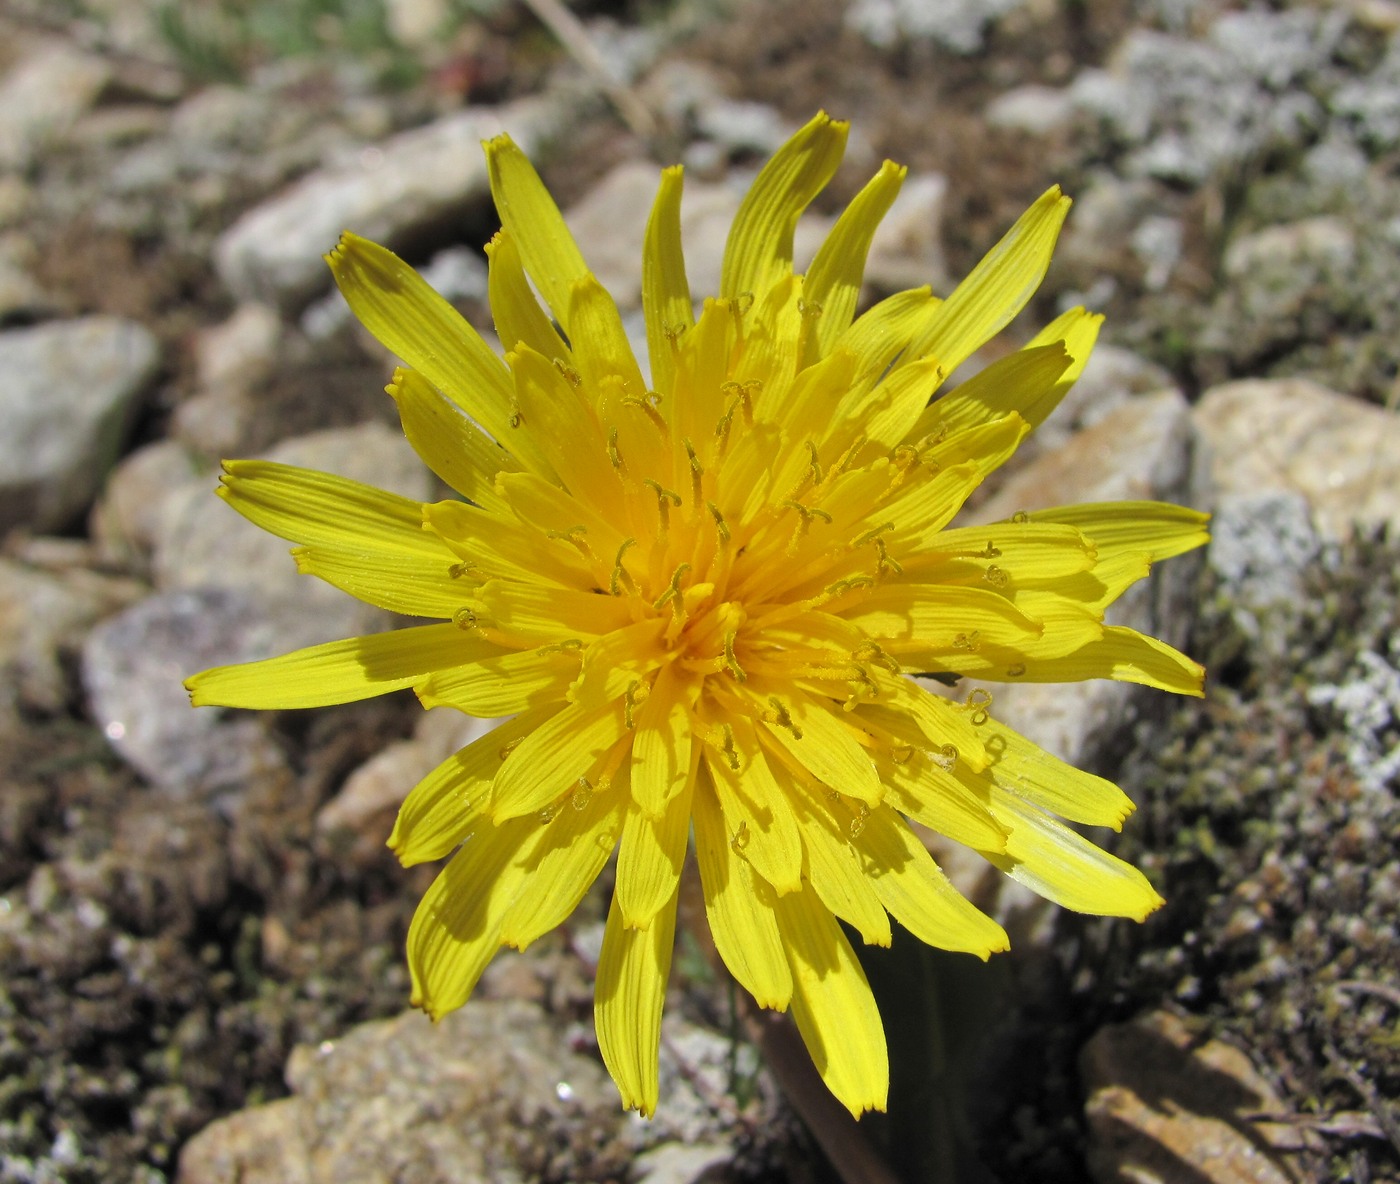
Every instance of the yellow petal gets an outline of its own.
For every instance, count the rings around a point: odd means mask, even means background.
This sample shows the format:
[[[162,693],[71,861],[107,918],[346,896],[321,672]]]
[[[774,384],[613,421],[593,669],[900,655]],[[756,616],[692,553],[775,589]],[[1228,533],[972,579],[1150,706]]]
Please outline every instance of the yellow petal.
[[[901,760],[882,759],[876,762],[887,790],[886,801],[905,815],[951,840],[979,850],[1001,850],[1005,847],[1006,829],[994,819],[984,803],[966,789],[960,780],[934,762],[923,750],[924,737],[911,728],[900,751]]]
[[[454,856],[426,892],[414,914],[407,940],[407,955],[413,987],[412,1002],[436,1020],[465,1003],[485,967],[500,947],[500,927],[505,910],[529,874],[527,865],[518,858],[523,848],[537,840],[540,829],[536,819],[519,819],[499,827],[482,827]]]
[[[1061,344],[1070,358],[1070,363],[1051,389],[1039,398],[1018,409],[1024,418],[1036,428],[1056,409],[1065,395],[1081,375],[1089,359],[1104,319],[1101,314],[1090,313],[1082,307],[1075,307],[1057,317],[1030,341],[1025,348],[1029,350],[1053,343]]]
[[[353,702],[415,685],[440,667],[462,664],[502,654],[502,649],[449,623],[400,630],[317,645],[271,659],[210,669],[185,680],[193,706],[213,705],[280,710]]]
[[[401,615],[449,619],[466,604],[467,596],[460,582],[450,574],[456,558],[446,551],[432,560],[388,552],[375,555],[367,549],[300,547],[292,549],[291,554],[299,573],[314,576],[365,602]]]
[[[600,708],[589,708],[573,703],[531,732],[502,766],[493,785],[492,817],[498,822],[556,808],[578,787],[579,779],[588,775],[604,754],[625,734],[621,704],[607,704]]]
[[[836,1098],[857,1118],[866,1110],[886,1109],[889,1077],[888,1053],[880,1017],[865,975],[840,927],[812,891],[805,890],[777,899],[775,906],[793,977],[792,1012],[807,1048],[823,1080]]]
[[[792,267],[794,229],[802,212],[833,176],[843,154],[850,124],[832,120],[822,111],[787,141],[763,167],[738,209],[725,247],[719,296],[732,298],[748,292],[760,297]]]
[[[1095,915],[1126,916],[1140,921],[1164,902],[1139,870],[1098,847],[1031,804],[1000,788],[993,788],[991,806],[998,817],[1012,828],[1005,853],[984,853],[985,857],[1008,875],[1044,897],[1074,911]]]
[[[622,818],[627,808],[625,786],[616,786],[604,792],[575,795],[548,823],[538,824],[542,836],[526,853],[527,874],[501,920],[500,942],[522,950],[569,917],[600,873],[616,845]]]
[[[1041,659],[1031,658],[1013,671],[990,670],[979,673],[978,677],[998,681],[1043,682],[1069,682],[1103,678],[1136,683],[1175,693],[1203,697],[1204,667],[1164,642],[1125,627],[1105,626],[1102,638],[1062,657]]]
[[[446,759],[411,790],[400,809],[388,845],[406,867],[445,856],[479,826],[491,826],[487,812],[492,781],[514,745],[559,708],[551,707],[527,713],[500,725]]]
[[[636,397],[644,396],[647,388],[624,328],[616,303],[595,277],[590,274],[576,280],[572,287],[568,315],[569,332],[574,343],[574,360],[586,387],[598,392],[607,378],[616,378],[621,394]]]
[[[573,284],[591,274],[558,208],[528,158],[508,136],[501,135],[484,144],[491,190],[502,224],[517,245],[526,270],[570,338],[574,339],[568,321],[570,294]]]
[[[601,1055],[619,1090],[624,1108],[637,1110],[647,1118],[655,1112],[658,1098],[659,1052],[662,1013],[674,942],[676,899],[674,895],[645,930],[626,928],[616,896],[610,909],[596,978],[595,997],[595,1023]]]
[[[327,258],[337,284],[355,316],[384,346],[456,402],[499,441],[505,441],[512,401],[509,375],[506,367],[458,312],[403,261],[386,249],[347,232]],[[531,457],[517,453],[520,459],[530,464]]]
[[[772,696],[776,703],[759,697],[754,702],[767,705],[769,715],[786,711],[792,724],[786,725],[776,720],[762,724],[765,734],[776,740],[779,748],[788,752],[803,769],[828,786],[873,805],[881,800],[882,788],[873,763],[841,716],[840,706],[828,700],[820,702],[804,693],[781,687],[786,693]]]
[[[679,165],[664,170],[646,230],[643,251],[642,296],[653,385],[659,390],[671,389],[675,369],[674,356],[678,336],[694,323],[693,307],[686,273],[681,241],[680,215],[683,171]]]
[[[652,618],[607,633],[591,642],[583,652],[582,672],[571,694],[576,701],[594,706],[625,696],[635,683],[637,693],[641,690],[648,674],[662,664],[666,651],[661,643],[668,622],[663,618]]]
[[[876,589],[855,605],[839,614],[865,631],[872,638],[882,641],[908,641],[916,643],[920,653],[945,654],[953,658],[987,647],[1015,653],[1041,637],[1043,627],[998,593],[973,587],[916,583],[890,583]]]
[[[673,664],[661,669],[635,721],[635,734],[632,749],[631,785],[638,812],[652,820],[668,814],[668,803],[688,785],[692,776],[692,730],[687,701],[690,688],[677,674]]]
[[[915,441],[940,431],[955,432],[998,419],[1013,411],[1033,423],[1025,413],[1055,387],[1071,360],[1062,343],[1055,343],[1023,349],[998,360],[926,407],[908,430],[909,439]]]
[[[1113,783],[1063,762],[994,718],[989,718],[982,726],[989,736],[988,750],[993,756],[986,773],[999,785],[1036,806],[1078,823],[1111,827],[1117,831],[1135,808],[1131,800]]]
[[[739,716],[733,720],[733,755],[739,766],[735,769],[727,755],[709,749],[705,757],[713,790],[720,805],[722,827],[742,858],[780,895],[800,887],[803,864],[802,840],[786,787],[779,783],[764,756],[751,723]]]
[[[414,688],[425,708],[448,706],[481,718],[493,718],[516,713],[562,700],[580,670],[577,652],[539,649],[511,652],[463,665],[435,671]]]
[[[908,826],[891,808],[877,807],[865,820],[853,843],[866,860],[879,901],[901,925],[925,943],[941,949],[972,953],[985,960],[992,953],[1009,949],[1009,939],[1001,926],[981,912],[957,891]]]
[[[859,802],[854,805],[820,788],[799,788],[794,785],[790,790],[804,845],[808,880],[824,907],[856,929],[865,943],[888,947],[891,940],[889,917],[852,841],[860,832],[871,810]]]
[[[457,403],[447,397],[417,371],[399,368],[386,390],[395,401],[405,435],[428,467],[450,487],[479,505],[498,512],[505,504],[492,485],[499,471],[515,471],[521,466],[512,456],[483,433]]]
[[[634,807],[626,812],[618,858],[615,900],[627,927],[633,929],[647,928],[661,909],[675,897],[689,837],[694,779],[692,774],[666,806],[660,819],[649,817]]]
[[[908,168],[886,160],[873,178],[849,204],[818,251],[806,275],[803,299],[821,309],[809,341],[808,363],[828,355],[837,339],[851,325],[872,239],[881,221],[898,195]]]
[[[743,855],[735,850],[721,809],[706,776],[699,781],[693,803],[696,848],[709,926],[719,955],[736,980],[763,1007],[785,1011],[792,996],[792,978],[774,913],[774,891]]]
[[[479,594],[480,602],[490,622],[507,634],[538,644],[565,642],[602,635],[630,624],[631,618],[623,598],[551,587],[544,585],[492,580],[481,586]]]
[[[1209,541],[1207,526],[1210,515],[1185,507],[1158,501],[1088,503],[1034,511],[1027,515],[1032,522],[1065,524],[1076,528],[1092,541],[1101,560],[1121,551],[1144,555],[1151,563],[1187,552]]]
[[[567,364],[572,363],[572,353],[537,300],[526,276],[518,245],[510,232],[503,228],[485,245],[488,261],[488,301],[502,349],[509,354],[523,344],[552,361],[560,359]]]
[[[942,304],[936,319],[908,346],[911,356],[935,355],[950,372],[1006,326],[1024,306],[1044,278],[1061,227],[1071,203],[1055,185],[1039,198]]]
[[[897,293],[877,303],[855,320],[832,344],[831,349],[842,348],[854,354],[861,362],[852,388],[857,396],[868,392],[901,356],[907,355],[909,344],[922,335],[937,316],[942,303],[926,286]]]

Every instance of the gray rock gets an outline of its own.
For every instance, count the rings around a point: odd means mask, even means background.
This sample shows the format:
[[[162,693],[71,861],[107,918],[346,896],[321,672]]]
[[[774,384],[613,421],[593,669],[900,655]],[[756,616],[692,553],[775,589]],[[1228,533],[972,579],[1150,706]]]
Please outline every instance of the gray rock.
[[[1346,752],[1347,763],[1365,788],[1375,795],[1389,793],[1400,780],[1400,670],[1395,663],[1395,657],[1373,652],[1361,652],[1345,683],[1312,686],[1307,693],[1310,704],[1332,708],[1340,717],[1348,742]]]
[[[185,677],[211,666],[272,656],[285,636],[299,626],[297,621],[271,622],[266,604],[251,594],[219,589],[200,589],[150,597],[102,623],[89,634],[82,651],[82,675],[90,714],[118,753],[160,791],[181,800],[235,789],[254,778],[284,773],[286,763],[257,716],[245,712],[225,718],[221,709],[192,709],[181,683]]]
[[[201,390],[247,393],[271,373],[283,332],[282,321],[275,309],[263,304],[251,303],[239,306],[223,323],[200,330],[195,339],[196,382]]]
[[[903,40],[930,41],[955,54],[969,55],[981,50],[988,27],[1022,5],[1026,0],[856,0],[847,11],[846,22],[877,48],[889,48]]]
[[[1400,419],[1382,409],[1303,380],[1258,380],[1229,383],[1208,390],[1193,410],[1192,421],[1203,445],[1196,482],[1201,497],[1215,504],[1228,494],[1293,493],[1306,499],[1314,525],[1324,541],[1343,539],[1354,524],[1400,523]]]
[[[632,1178],[639,1184],[721,1184],[731,1178],[728,1170],[734,1159],[732,1148],[724,1144],[694,1144],[668,1143],[642,1154],[632,1162]]]
[[[1248,614],[1296,601],[1303,591],[1303,575],[1318,559],[1322,545],[1314,528],[1307,499],[1295,492],[1231,492],[1220,496],[1214,507],[1208,563],[1231,604]],[[1258,627],[1246,628],[1246,636],[1258,637]]]
[[[607,173],[585,196],[568,210],[566,219],[591,269],[624,310],[640,308],[642,248],[646,225],[659,184],[659,169],[651,162],[635,160],[620,163]],[[693,199],[696,185],[687,185],[683,200],[683,212]]]
[[[984,116],[990,126],[1019,131],[1036,136],[1045,136],[1064,129],[1072,122],[1074,115],[1074,101],[1068,89],[1029,84],[1017,87],[1000,95],[988,104]]]
[[[110,77],[110,67],[99,58],[83,53],[64,42],[53,41],[30,45],[0,83],[0,168],[20,171],[29,165],[45,147],[59,137],[90,107]]]
[[[766,157],[770,155],[787,140],[795,129],[777,110],[766,104],[748,101],[720,99],[698,109],[696,113],[697,128],[701,135],[722,146],[732,154],[751,153]]]
[[[299,576],[288,553],[292,545],[252,525],[214,496],[214,481],[172,489],[161,513],[153,559],[154,582],[161,591],[210,588],[242,592],[267,605],[279,632],[272,652],[380,630],[388,624],[388,613],[361,603],[318,579]],[[338,474],[421,500],[431,497],[432,477],[402,435],[373,422],[348,429],[332,429],[285,441],[267,453],[267,459]],[[283,623],[291,625],[285,637],[280,636]]]
[[[1392,35],[1386,55],[1371,73],[1342,85],[1332,96],[1329,105],[1331,112],[1345,122],[1355,140],[1377,155],[1389,153],[1400,147],[1400,36]]]
[[[351,162],[319,170],[248,212],[220,237],[215,249],[216,267],[223,282],[239,299],[265,301],[286,309],[298,309],[331,284],[322,256],[347,229],[391,247],[488,196],[488,180],[480,142],[506,129],[528,153],[563,126],[569,109],[553,96],[525,98],[502,108],[469,108],[361,150]]]
[[[70,695],[62,662],[76,655],[87,631],[97,620],[136,599],[141,594],[135,583],[103,577],[82,569],[56,572],[7,559],[0,559],[0,714],[22,708],[54,713],[64,708]]]
[[[947,178],[937,172],[907,176],[900,192],[875,233],[865,270],[865,284],[870,291],[882,295],[928,284],[938,293],[950,287],[942,245],[943,208],[948,186]]]
[[[160,535],[160,522],[166,501],[175,491],[194,486],[208,494],[217,479],[183,444],[173,440],[160,440],[128,454],[113,469],[89,518],[89,533],[103,560],[144,571]]]
[[[0,371],[8,377],[0,389],[0,531],[22,523],[39,532],[64,528],[89,504],[118,453],[140,395],[160,365],[156,339],[138,323],[98,315],[0,333]]]

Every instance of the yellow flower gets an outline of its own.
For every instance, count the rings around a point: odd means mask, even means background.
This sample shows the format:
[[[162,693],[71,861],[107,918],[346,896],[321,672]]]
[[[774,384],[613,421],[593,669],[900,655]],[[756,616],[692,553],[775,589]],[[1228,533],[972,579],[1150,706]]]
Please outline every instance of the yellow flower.
[[[1070,201],[1052,187],[946,300],[924,288],[900,293],[855,316],[866,251],[906,172],[887,162],[844,212],[803,276],[792,270],[793,226],[838,167],[848,127],[819,113],[768,162],[740,207],[725,250],[720,291],[695,316],[680,244],[681,169],[663,171],[641,262],[651,382],[633,357],[616,304],[593,275],[531,164],[506,136],[485,145],[502,229],[489,246],[489,296],[504,359],[393,253],[347,233],[329,258],[338,285],[362,323],[405,363],[390,385],[408,440],[461,499],[425,505],[340,478],[260,461],[227,462],[220,495],[254,523],[295,543],[298,568],[390,611],[443,622],[333,643],[188,679],[193,703],[262,708],[317,707],[412,687],[424,705],[513,718],[444,762],[408,794],[389,843],[405,865],[453,855],[417,909],[407,945],[416,1003],[435,1017],[461,1005],[499,947],[525,947],[569,916],[616,850],[616,881],[597,974],[595,1023],[602,1054],[627,1106],[654,1112],[661,1013],[673,945],[679,880],[692,830],[709,925],[722,960],[761,1006],[791,1010],[825,1083],[854,1114],[885,1107],[889,1069],[880,1017],[839,918],[867,943],[889,944],[892,917],[923,942],[984,957],[1009,945],[1004,931],[954,890],[907,819],[968,846],[1045,897],[1082,912],[1142,918],[1161,902],[1140,872],[1086,841],[1059,820],[1118,828],[1133,806],[1116,786],[1059,762],[991,717],[985,690],[956,703],[914,682],[913,672],[1022,682],[1114,678],[1199,695],[1203,670],[1163,642],[1103,622],[1104,609],[1155,562],[1203,542],[1204,515],[1145,501],[1038,510],[992,526],[947,528],[970,493],[1048,415],[1084,367],[1101,318],[1076,308],[1021,348],[930,403],[943,379],[1015,316],[1041,282]]]

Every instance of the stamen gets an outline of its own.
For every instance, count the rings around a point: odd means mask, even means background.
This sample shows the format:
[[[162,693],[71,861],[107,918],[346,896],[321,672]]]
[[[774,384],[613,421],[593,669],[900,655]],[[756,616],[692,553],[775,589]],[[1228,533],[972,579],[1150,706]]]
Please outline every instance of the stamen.
[[[818,451],[814,442],[809,439],[805,443],[809,456],[809,470],[814,485],[821,485],[823,478],[823,470],[819,460]]]
[[[1011,516],[1011,521],[1016,524],[1025,524],[1030,521],[1029,514],[1026,510],[1018,510]]]
[[[872,662],[893,674],[898,675],[902,673],[902,666],[877,643],[873,641],[868,641],[855,649],[852,653],[853,659],[859,662]]]
[[[751,379],[744,382],[741,389],[741,408],[746,428],[753,428],[753,410],[754,404],[763,389],[763,381],[759,379]]]
[[[826,524],[831,524],[833,520],[829,513],[819,508],[806,506],[794,500],[780,502],[781,507],[795,510],[799,515],[799,521],[789,542],[786,551],[788,556],[794,555],[807,532],[814,517],[821,518]]]
[[[669,506],[673,505],[678,507],[683,503],[680,495],[664,487],[652,478],[643,478],[643,483],[654,491],[657,497],[659,522],[658,541],[664,541],[667,536],[669,521]]]
[[[524,425],[524,417],[514,396],[512,396],[512,401],[510,407],[510,414],[508,418],[508,424],[513,429],[517,429]]]
[[[620,595],[621,586],[625,585],[629,593],[636,593],[636,586],[632,578],[623,565],[623,557],[630,547],[637,545],[636,538],[629,537],[623,541],[618,550],[610,578],[609,586],[610,594],[614,596]]]
[[[800,741],[803,737],[802,731],[793,719],[787,707],[775,696],[769,696],[767,700],[772,710],[768,712],[763,713],[762,718],[766,723],[774,724],[789,731],[795,739]]]
[[[1002,553],[1001,549],[997,548],[992,540],[989,540],[985,549],[979,552],[973,552],[970,557],[979,558],[994,559],[1000,557]]]
[[[746,291],[738,294],[729,301],[731,309],[740,317],[745,316],[752,308],[756,300],[755,292]]]
[[[583,811],[590,803],[593,796],[593,788],[586,777],[580,776],[575,788],[570,796],[570,802],[575,811]]]
[[[596,558],[586,540],[587,528],[583,525],[576,525],[562,531],[546,531],[546,537],[552,540],[567,542],[573,546],[590,562],[597,563]]]
[[[892,762],[897,765],[907,764],[913,757],[916,751],[914,745],[902,744],[892,745],[889,751],[889,755]]]
[[[894,521],[884,523],[865,532],[852,541],[849,545],[852,550],[857,549],[874,541],[882,534],[895,529]]]
[[[700,463],[692,441],[687,437],[683,442],[685,450],[688,456],[691,473],[692,493],[693,504],[698,506],[702,500],[701,486],[704,470]]]
[[[625,726],[630,730],[635,729],[635,711],[646,701],[650,693],[650,685],[645,683],[638,679],[634,679],[628,685],[624,699]]]
[[[577,389],[582,385],[582,375],[562,358],[556,358],[552,361],[555,367],[571,386]]]
[[[1004,588],[1010,583],[1010,577],[1006,571],[994,564],[988,566],[982,578],[996,588]]]
[[[957,748],[951,744],[945,744],[929,754],[933,761],[946,771],[951,771],[956,764],[959,754]]]
[[[861,802],[855,816],[848,825],[848,835],[853,840],[859,838],[871,813],[870,808],[866,803]]]
[[[1019,677],[1024,675],[1027,669],[1026,665],[1021,663],[1017,663],[1007,668],[1006,672],[1009,677]]]
[[[639,408],[648,417],[659,433],[665,436],[669,434],[669,429],[664,419],[660,414],[654,402],[649,398],[643,398],[635,396],[627,396],[622,399],[622,406]],[[653,396],[656,392],[649,392]]]
[[[448,571],[449,577],[454,580],[464,578],[476,570],[475,565],[468,561],[464,561],[449,566]]]
[[[584,643],[581,639],[570,638],[542,646],[536,651],[541,654],[558,653],[569,653],[581,656],[582,652],[585,647]]]
[[[674,615],[679,616],[684,612],[683,599],[683,593],[680,587],[680,581],[691,569],[691,564],[682,562],[676,569],[672,576],[667,590],[658,599],[653,602],[653,607],[658,610],[671,603]]]
[[[828,477],[833,478],[843,472],[851,462],[855,456],[865,445],[868,439],[866,435],[860,434],[851,443],[840,455],[837,460],[828,471]]]
[[[883,577],[888,571],[892,571],[896,574],[903,574],[904,569],[900,563],[889,555],[884,539],[877,537],[874,541],[877,551],[877,577]]]
[[[734,648],[737,638],[737,631],[730,631],[724,635],[724,666],[738,682],[743,683],[747,681],[747,675],[738,662],[734,652]]]
[[[742,852],[749,844],[750,837],[746,821],[741,821],[739,826],[731,840],[731,847],[738,853]]]
[[[499,749],[499,758],[504,762],[524,740],[526,736],[521,736],[514,739]]]
[[[731,542],[731,533],[719,509],[713,501],[707,501],[706,506],[715,521],[721,547]]]
[[[971,713],[970,720],[973,726],[980,727],[987,723],[989,718],[989,711],[993,701],[992,693],[983,688],[976,688],[970,692],[965,702],[966,709]]]
[[[618,447],[618,429],[614,427],[610,429],[607,448],[610,464],[620,474],[623,470],[623,464]]]
[[[974,652],[979,648],[980,640],[980,631],[974,630],[969,633],[959,632],[953,640],[953,648],[969,652]]]
[[[452,618],[454,624],[460,629],[466,632],[473,632],[479,630],[481,626],[477,614],[470,607],[461,607],[454,612]]]

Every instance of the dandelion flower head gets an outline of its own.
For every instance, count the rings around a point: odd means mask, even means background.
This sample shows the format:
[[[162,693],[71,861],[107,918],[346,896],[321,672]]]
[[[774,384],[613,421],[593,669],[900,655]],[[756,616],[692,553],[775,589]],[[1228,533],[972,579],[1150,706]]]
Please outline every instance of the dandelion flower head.
[[[719,294],[692,303],[680,238],[681,169],[663,170],[641,258],[649,379],[631,350],[616,303],[594,276],[532,165],[506,136],[485,145],[502,229],[489,245],[489,301],[504,358],[390,251],[348,233],[327,258],[353,313],[403,364],[389,386],[409,442],[458,497],[427,505],[327,474],[258,461],[227,461],[220,495],[254,523],[294,543],[296,565],[368,603],[433,622],[201,673],[187,681],[194,703],[274,709],[327,706],[412,687],[423,704],[508,720],[448,759],[408,793],[389,843],[405,865],[451,856],[417,909],[407,942],[415,1003],[436,1017],[461,1005],[501,946],[524,948],[566,919],[616,853],[615,883],[597,973],[595,1016],[600,1051],[626,1105],[650,1115],[658,1103],[658,1048],[683,864],[692,840],[713,944],[734,978],[764,1007],[790,1010],[826,1085],[854,1114],[885,1107],[889,1066],[880,1016],[847,934],[886,946],[894,921],[924,943],[985,957],[1009,946],[1004,929],[956,892],[910,821],[968,847],[1046,898],[1081,912],[1142,918],[1161,902],[1145,877],[1065,824],[1120,825],[1133,806],[1115,785],[1060,762],[995,719],[985,689],[955,701],[911,677],[1023,682],[1114,678],[1199,695],[1202,668],[1159,640],[1104,622],[1104,609],[1155,562],[1201,544],[1205,516],[1156,502],[1120,502],[1036,510],[990,526],[949,526],[971,493],[1055,407],[1086,364],[1101,318],[1076,307],[1027,343],[941,395],[943,380],[1013,319],[1040,285],[1070,201],[1052,187],[945,299],[915,288],[856,312],[868,247],[906,172],[888,161],[843,212],[803,275],[793,271],[796,220],[837,170],[848,126],[819,113],[765,165],[739,208],[725,250]]]

